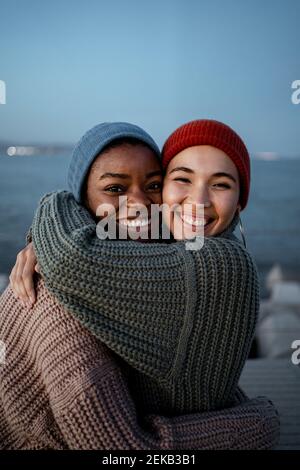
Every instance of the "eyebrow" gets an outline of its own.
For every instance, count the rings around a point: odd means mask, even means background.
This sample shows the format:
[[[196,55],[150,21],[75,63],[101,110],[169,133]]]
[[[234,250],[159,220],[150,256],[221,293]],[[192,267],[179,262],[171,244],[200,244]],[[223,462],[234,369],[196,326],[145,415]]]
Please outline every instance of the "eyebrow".
[[[217,172],[212,175],[212,177],[227,177],[236,183],[237,182],[233,175],[230,174],[225,172]],[[170,171],[170,174],[177,171],[183,171],[190,174],[194,174],[195,173],[192,169],[185,167],[177,167]]]
[[[233,175],[230,174],[225,172],[218,172],[214,174],[211,176],[216,177],[226,177],[230,179],[234,182],[236,183],[237,182]]]
[[[185,167],[178,167],[174,168],[174,169],[170,171],[170,174],[177,171],[182,171],[192,174],[190,173],[194,173],[194,171],[189,168]]]
[[[107,173],[102,174],[99,180],[102,180],[108,178],[114,178],[127,179],[131,177],[132,176],[128,174],[118,173],[107,172]],[[148,179],[155,176],[161,176],[162,174],[162,172],[160,170],[156,170],[146,174],[146,178]]]

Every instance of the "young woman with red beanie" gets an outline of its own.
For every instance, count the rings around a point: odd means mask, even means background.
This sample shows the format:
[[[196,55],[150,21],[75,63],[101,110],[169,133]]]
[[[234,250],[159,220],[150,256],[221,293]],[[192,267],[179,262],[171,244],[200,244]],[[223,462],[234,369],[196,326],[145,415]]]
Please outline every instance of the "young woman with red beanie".
[[[246,206],[248,200],[250,184],[250,161],[248,152],[242,140],[228,125],[212,120],[195,120],[180,127],[167,139],[162,152],[162,160],[165,173],[163,191],[163,202],[170,206],[176,203],[180,206],[189,205],[188,212],[181,214],[182,220],[186,233],[194,233],[196,228],[204,223],[204,236],[209,237],[217,235],[226,229],[235,217],[239,218],[239,214]],[[193,214],[192,206],[197,204],[204,204],[204,220],[197,220]],[[175,214],[169,222],[172,233],[174,230],[174,220]]]

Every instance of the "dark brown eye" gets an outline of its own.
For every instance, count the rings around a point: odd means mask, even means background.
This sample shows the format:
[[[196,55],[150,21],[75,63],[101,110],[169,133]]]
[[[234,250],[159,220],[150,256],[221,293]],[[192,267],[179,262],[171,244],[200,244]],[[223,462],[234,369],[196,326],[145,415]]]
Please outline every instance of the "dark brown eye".
[[[148,188],[150,190],[161,190],[162,186],[162,183],[160,182],[154,182],[150,184]]]
[[[125,188],[121,186],[117,185],[112,185],[114,186],[111,186],[107,188],[105,188],[105,191],[109,192],[116,193],[124,192],[125,190]]]

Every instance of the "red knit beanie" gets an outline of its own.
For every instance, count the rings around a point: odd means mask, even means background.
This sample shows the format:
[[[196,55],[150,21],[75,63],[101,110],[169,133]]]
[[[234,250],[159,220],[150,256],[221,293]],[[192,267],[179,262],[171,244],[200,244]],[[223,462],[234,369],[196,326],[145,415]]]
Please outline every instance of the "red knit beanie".
[[[213,120],[201,120],[195,120],[183,125],[173,132],[164,144],[162,151],[162,164],[165,169],[172,158],[180,152],[189,147],[201,145],[209,145],[217,148],[225,152],[231,159],[236,166],[239,174],[240,182],[240,199],[241,209],[244,209],[247,203],[250,187],[250,158],[246,147],[241,138],[228,126],[220,122]]]

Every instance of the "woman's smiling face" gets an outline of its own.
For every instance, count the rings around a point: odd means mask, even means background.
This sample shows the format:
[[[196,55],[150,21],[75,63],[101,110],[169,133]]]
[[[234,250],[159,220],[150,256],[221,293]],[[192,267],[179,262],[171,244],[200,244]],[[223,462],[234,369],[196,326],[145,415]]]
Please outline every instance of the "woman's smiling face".
[[[172,213],[164,220],[176,239],[180,238],[173,232],[177,224],[176,217],[180,217],[180,221],[183,226],[185,238],[192,238],[199,227],[204,223],[204,236],[214,236],[220,233],[229,225],[238,209],[240,210],[239,197],[239,177],[237,169],[233,162],[223,151],[208,145],[188,147],[176,155],[170,162],[167,168],[163,189],[163,202],[169,206],[179,205],[182,211],[180,216]],[[204,204],[204,217],[196,217],[196,204]]]
[[[87,182],[85,190],[85,204],[93,215],[99,214],[99,207],[106,207],[108,204],[112,210],[104,210],[108,215],[115,214],[117,224],[128,227],[141,227],[136,230],[150,230],[151,216],[151,204],[161,204],[162,176],[162,171],[158,158],[151,149],[142,144],[136,144],[124,143],[106,150],[97,157],[93,163],[87,178]],[[127,196],[128,215],[121,215],[119,196]],[[140,223],[136,214],[140,209],[143,209],[144,218],[140,216]]]

